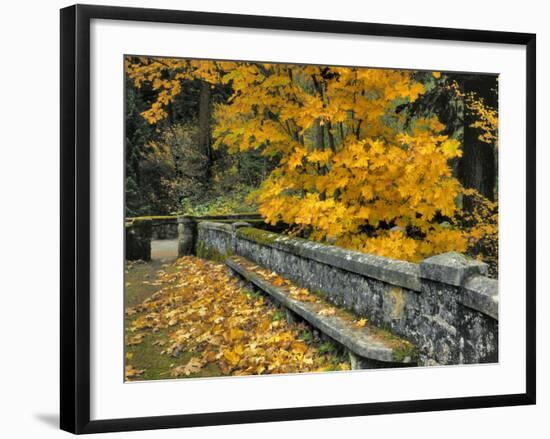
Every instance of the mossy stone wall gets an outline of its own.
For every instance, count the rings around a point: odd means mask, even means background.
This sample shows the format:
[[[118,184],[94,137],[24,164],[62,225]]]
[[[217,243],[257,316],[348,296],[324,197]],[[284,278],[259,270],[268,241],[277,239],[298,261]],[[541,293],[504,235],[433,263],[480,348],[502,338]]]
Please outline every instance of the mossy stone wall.
[[[415,345],[418,351],[420,365],[487,363],[498,361],[498,282],[484,276],[485,266],[460,255],[451,253],[437,256],[416,264],[352,251],[243,226],[237,228],[225,223],[201,222],[198,229],[197,249],[201,256],[222,260],[231,254],[240,255],[322,296],[336,305],[343,307]]]

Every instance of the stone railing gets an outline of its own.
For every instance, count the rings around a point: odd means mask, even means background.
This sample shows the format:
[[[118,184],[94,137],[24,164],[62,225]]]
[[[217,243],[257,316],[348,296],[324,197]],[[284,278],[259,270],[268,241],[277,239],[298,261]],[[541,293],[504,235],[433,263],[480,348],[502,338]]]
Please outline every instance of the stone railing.
[[[182,246],[179,255],[195,253],[195,243],[198,223],[205,220],[213,220],[223,223],[231,223],[243,219],[255,225],[262,226],[263,222],[259,214],[237,214],[233,215],[197,216],[153,216],[145,217],[127,218],[125,223],[126,249],[126,260],[135,260],[139,259],[146,260],[151,260],[151,240],[174,239],[178,239]]]
[[[231,255],[238,255],[277,273],[322,296],[334,304],[348,309],[372,323],[412,342],[419,352],[419,365],[485,363],[498,361],[498,281],[486,277],[487,265],[457,253],[446,253],[426,259],[418,264],[362,253],[260,230],[240,221],[234,223],[203,221],[195,224],[196,232],[189,231],[186,220],[180,220],[180,254],[194,254],[212,259],[222,260]]]
[[[171,216],[173,217],[157,218],[152,218],[152,239],[175,239],[178,237],[177,222],[177,216]]]
[[[139,225],[140,223],[150,221],[151,223],[151,239],[175,239],[178,237],[177,224],[177,216],[153,216],[147,217],[127,218],[126,221],[127,226]]]
[[[211,224],[217,224],[221,227],[241,221],[247,221],[247,226],[255,225],[259,227],[265,226],[263,220],[259,214],[235,214],[231,215],[201,216],[191,216],[187,215],[178,217],[178,255],[180,256],[200,253],[200,249],[197,248],[198,225],[203,222],[211,222]]]

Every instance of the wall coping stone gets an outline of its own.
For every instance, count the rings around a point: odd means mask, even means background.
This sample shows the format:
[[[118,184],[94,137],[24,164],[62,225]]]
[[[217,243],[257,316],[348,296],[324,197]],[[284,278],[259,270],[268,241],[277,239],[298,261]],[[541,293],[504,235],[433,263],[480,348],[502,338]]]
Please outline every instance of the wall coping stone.
[[[258,220],[263,218],[259,213],[244,213],[242,214],[237,214],[215,215],[178,215],[177,218],[184,218],[199,222],[202,221],[208,221],[231,220],[237,221],[242,220]]]
[[[499,301],[497,280],[486,277],[487,265],[458,253],[452,252],[430,257],[418,264],[350,250],[335,246],[283,235],[248,226],[246,222],[242,221],[231,224],[208,221],[202,221],[197,224],[200,229],[215,230],[261,245],[266,246],[363,276],[421,293],[423,279],[428,279],[459,287],[457,291],[457,300],[463,305],[480,312],[498,321],[498,311]]]
[[[376,279],[394,285],[407,288],[418,292],[422,291],[419,266],[417,264],[346,249],[339,247],[306,240],[301,238],[293,238],[253,228],[240,228],[237,232],[238,237],[297,255],[345,270]]]
[[[208,221],[203,221],[199,222],[197,227],[201,229],[209,229],[216,230],[228,233],[232,233],[233,229],[231,224],[214,222]]]
[[[462,296],[458,299],[462,304],[473,309],[481,312],[497,320],[499,315],[499,306],[498,281],[484,276],[473,276],[466,281],[462,289]]]
[[[449,252],[430,257],[424,260],[420,264],[420,277],[449,284],[456,286],[462,286],[468,277],[479,275],[486,275],[488,271],[488,265],[480,261],[475,260],[457,252]]]
[[[144,227],[145,229],[152,228],[153,224],[153,223],[152,219],[148,218],[144,218],[144,219],[135,220],[129,224],[132,227],[139,228],[143,229]]]
[[[232,231],[235,231],[240,228],[247,227],[251,227],[253,226],[249,223],[244,221],[238,221],[231,224]]]
[[[165,218],[152,218],[152,221],[154,226],[157,225],[174,224],[178,222],[178,218],[174,216],[175,217]]]
[[[177,219],[177,223],[193,223],[195,222],[193,218],[186,216],[178,216]]]

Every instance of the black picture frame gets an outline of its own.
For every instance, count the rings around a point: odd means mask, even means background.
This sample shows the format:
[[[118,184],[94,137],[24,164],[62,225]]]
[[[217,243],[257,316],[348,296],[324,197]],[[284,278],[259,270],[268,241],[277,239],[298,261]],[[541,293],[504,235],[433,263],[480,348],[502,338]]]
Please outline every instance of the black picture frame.
[[[60,423],[62,429],[76,434],[151,429],[312,419],[317,418],[359,416],[381,414],[536,404],[536,364],[535,265],[536,251],[535,220],[536,70],[536,38],[535,34],[321,20],[119,7],[76,5],[61,10],[61,204],[61,333],[61,352]],[[217,413],[188,414],[120,419],[90,420],[90,141],[90,23],[92,19],[121,20],[315,32],[455,41],[512,44],[526,46],[526,144],[527,148],[526,271],[526,392],[514,394],[374,403],[275,409]]]

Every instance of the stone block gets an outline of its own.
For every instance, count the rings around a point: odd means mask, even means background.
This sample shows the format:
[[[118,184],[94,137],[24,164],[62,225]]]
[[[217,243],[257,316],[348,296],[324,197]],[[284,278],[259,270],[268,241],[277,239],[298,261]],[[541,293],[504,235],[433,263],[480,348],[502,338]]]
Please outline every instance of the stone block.
[[[383,362],[359,356],[350,350],[348,350],[348,357],[350,361],[351,369],[354,370],[377,369],[386,368],[392,368],[413,367],[417,365],[416,363],[404,362],[406,363],[401,363]]]
[[[182,216],[177,218],[178,228],[178,257],[194,254],[194,250],[197,233],[197,225],[195,221],[192,217]]]
[[[249,227],[244,227],[237,231],[237,237],[265,246],[284,251],[300,257],[305,258],[347,271],[355,273],[382,281],[392,285],[408,288],[415,291],[421,291],[421,285],[418,264],[408,262],[360,252],[298,238],[293,238]]]
[[[456,252],[449,252],[430,257],[424,260],[420,264],[420,277],[456,286],[462,286],[469,277],[480,275],[486,275],[488,271],[488,265],[482,262],[475,260]]]
[[[481,312],[497,320],[498,320],[499,297],[498,294],[498,281],[484,276],[475,276],[470,278],[466,281],[462,290],[462,295],[459,299],[460,303],[468,307]]]

